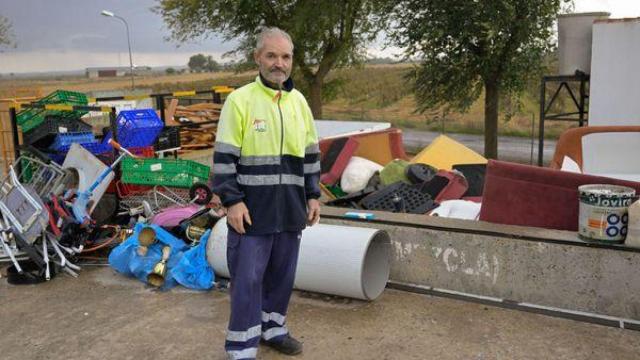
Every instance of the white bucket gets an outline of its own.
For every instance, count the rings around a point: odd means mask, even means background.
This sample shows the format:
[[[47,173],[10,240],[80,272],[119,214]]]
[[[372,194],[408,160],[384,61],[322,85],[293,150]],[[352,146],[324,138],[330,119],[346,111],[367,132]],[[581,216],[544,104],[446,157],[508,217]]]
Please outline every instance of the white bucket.
[[[592,184],[579,186],[579,235],[587,239],[615,243],[623,242],[626,236],[628,227],[628,208],[635,198],[635,190],[629,187],[603,184]]]

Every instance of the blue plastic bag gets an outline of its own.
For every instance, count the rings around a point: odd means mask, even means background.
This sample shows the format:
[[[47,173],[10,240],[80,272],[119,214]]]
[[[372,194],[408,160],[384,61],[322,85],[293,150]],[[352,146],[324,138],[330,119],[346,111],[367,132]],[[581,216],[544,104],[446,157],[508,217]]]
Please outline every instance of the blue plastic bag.
[[[136,278],[146,283],[147,279],[153,268],[162,259],[162,248],[165,246],[171,246],[171,252],[167,264],[167,272],[165,276],[165,283],[161,288],[164,290],[174,287],[177,283],[173,276],[171,269],[175,267],[180,261],[183,255],[189,248],[184,242],[157,225],[146,225],[139,222],[134,228],[134,233],[121,244],[114,248],[110,254],[108,259],[110,266],[122,274]],[[141,230],[146,227],[150,227],[154,229],[156,233],[157,242],[149,246],[146,256],[141,256],[136,252],[139,245],[138,236]]]
[[[176,267],[171,270],[174,279],[183,286],[193,289],[202,290],[208,290],[213,287],[215,279],[214,271],[209,264],[206,257],[206,249],[211,230],[209,229],[201,236],[199,244],[184,253]]]

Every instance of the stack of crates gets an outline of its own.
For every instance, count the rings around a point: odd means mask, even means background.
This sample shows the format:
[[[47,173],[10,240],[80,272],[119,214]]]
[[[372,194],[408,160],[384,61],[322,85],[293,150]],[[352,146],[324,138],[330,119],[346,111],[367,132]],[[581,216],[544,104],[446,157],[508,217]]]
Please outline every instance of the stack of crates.
[[[25,135],[42,124],[47,116],[51,115],[66,118],[78,119],[87,113],[86,111],[74,111],[48,110],[36,108],[30,108],[20,111],[17,115],[17,122]],[[78,106],[85,106],[89,103],[86,95],[82,93],[60,90],[56,90],[50,94],[34,103],[39,105],[54,104],[62,104]]]
[[[78,119],[68,118],[56,116],[46,116],[44,120],[40,125],[23,135],[23,144],[32,145],[38,148],[48,148],[57,134],[84,132],[92,132],[92,126]]]

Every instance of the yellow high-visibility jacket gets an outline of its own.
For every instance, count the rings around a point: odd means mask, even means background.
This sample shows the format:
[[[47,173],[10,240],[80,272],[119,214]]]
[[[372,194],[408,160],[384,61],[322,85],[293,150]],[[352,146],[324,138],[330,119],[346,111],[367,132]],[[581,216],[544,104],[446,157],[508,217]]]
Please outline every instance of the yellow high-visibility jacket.
[[[320,197],[319,180],[320,172],[319,149],[316,129],[311,111],[303,95],[294,89],[291,79],[285,82],[283,90],[276,90],[267,86],[259,75],[255,81],[230,93],[225,101],[218,125],[213,162],[213,192],[219,195],[224,206],[228,207],[243,200],[248,207],[252,222],[251,226],[245,225],[246,234],[268,234],[286,231],[301,231],[306,225],[307,199]]]

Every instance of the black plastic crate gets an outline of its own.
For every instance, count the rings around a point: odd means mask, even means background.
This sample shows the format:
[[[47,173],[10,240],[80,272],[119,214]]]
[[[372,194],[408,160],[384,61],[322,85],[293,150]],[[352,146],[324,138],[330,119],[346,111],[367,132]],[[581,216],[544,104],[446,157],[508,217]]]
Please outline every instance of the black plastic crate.
[[[180,131],[179,127],[175,126],[164,127],[156,140],[153,146],[155,151],[161,151],[180,148],[181,144],[180,137]]]
[[[32,145],[37,148],[42,149],[48,148],[53,142],[56,135],[61,133],[90,132],[92,131],[92,126],[76,118],[69,118],[57,116],[46,116],[42,123],[28,132],[23,134],[23,143],[26,145]]]
[[[402,212],[418,214],[424,214],[431,210],[437,206],[429,195],[422,192],[418,187],[401,182],[396,182],[367,196],[360,201],[360,205],[364,208],[370,210],[378,210],[394,212]]]
[[[467,197],[477,197],[482,196],[483,192],[485,175],[486,169],[486,164],[463,164],[459,165],[454,165],[453,169],[458,171],[462,173],[466,179],[469,186],[467,192],[462,196]]]

